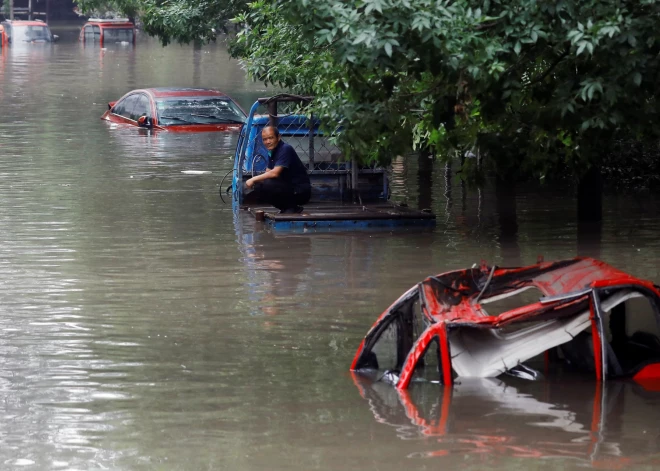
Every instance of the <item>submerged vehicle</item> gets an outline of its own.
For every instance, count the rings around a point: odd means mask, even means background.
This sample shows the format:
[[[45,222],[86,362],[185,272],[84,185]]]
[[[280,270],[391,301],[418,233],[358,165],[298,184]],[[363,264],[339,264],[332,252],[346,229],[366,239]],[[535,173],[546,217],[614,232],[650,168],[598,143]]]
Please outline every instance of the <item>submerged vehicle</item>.
[[[506,268],[482,266],[430,276],[406,292],[380,316],[360,344],[350,369],[357,372],[383,371],[382,378],[392,383],[399,389],[406,389],[413,380],[427,380],[429,375],[438,376],[435,381],[451,385],[456,377],[495,377],[504,374],[535,380],[541,374],[524,362],[539,360],[547,367],[561,365],[594,375],[598,380],[631,378],[638,382],[660,380],[660,287],[616,269],[601,261],[589,258],[576,258],[554,262],[542,262],[526,267]]]
[[[44,22],[40,20],[7,20],[0,23],[0,46],[5,47],[11,44],[16,44],[52,43],[58,40],[58,35],[53,35],[48,25]]]
[[[115,43],[126,44],[135,44],[136,38],[136,30],[135,26],[128,18],[106,19],[90,18],[86,24],[82,26],[79,36],[79,41],[86,44],[97,44],[102,46]]]
[[[389,202],[388,168],[376,165],[360,165],[355,161],[344,158],[341,151],[333,142],[331,136],[324,132],[319,119],[308,112],[308,107],[314,98],[284,94],[271,97],[259,98],[250,109],[245,127],[241,131],[234,159],[231,188],[234,209],[246,208],[258,221],[264,221],[272,230],[297,230],[354,229],[408,226],[431,226],[435,224],[435,216],[427,211],[419,211]],[[266,171],[268,163],[268,152],[261,139],[261,132],[265,126],[276,126],[284,141],[292,146],[306,168],[311,182],[311,199],[302,214],[279,214],[270,207],[251,200],[244,184],[248,179]]]
[[[241,107],[225,94],[217,90],[189,88],[150,88],[130,91],[117,101],[108,103],[108,109],[100,118],[112,123],[173,132],[196,132],[229,131],[238,132],[244,124],[246,116]]]

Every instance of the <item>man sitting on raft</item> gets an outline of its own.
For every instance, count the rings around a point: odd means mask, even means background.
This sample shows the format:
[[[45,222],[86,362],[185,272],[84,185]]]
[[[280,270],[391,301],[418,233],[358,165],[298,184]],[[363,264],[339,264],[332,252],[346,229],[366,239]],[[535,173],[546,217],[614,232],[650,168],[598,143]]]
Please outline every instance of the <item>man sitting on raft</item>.
[[[311,184],[306,168],[291,145],[282,141],[279,131],[275,126],[265,126],[262,131],[262,141],[267,150],[269,155],[267,171],[246,181],[246,186],[254,189],[254,196],[259,203],[270,204],[279,209],[281,214],[291,214],[300,213],[304,210],[302,206],[309,201],[311,194]]]

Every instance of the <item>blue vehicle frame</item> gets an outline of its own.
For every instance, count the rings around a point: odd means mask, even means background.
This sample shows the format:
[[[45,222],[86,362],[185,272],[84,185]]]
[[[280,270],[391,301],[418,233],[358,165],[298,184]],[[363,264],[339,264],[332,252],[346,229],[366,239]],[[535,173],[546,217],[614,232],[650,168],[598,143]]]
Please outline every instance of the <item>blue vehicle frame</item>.
[[[292,145],[308,169],[312,186],[312,201],[332,201],[343,202],[358,194],[361,201],[382,201],[388,199],[389,187],[386,168],[374,166],[370,167],[359,167],[353,162],[344,160],[339,151],[319,128],[320,121],[314,117],[294,112],[278,114],[285,107],[301,107],[311,102],[312,98],[289,95],[279,95],[274,97],[258,99],[251,107],[247,120],[240,133],[234,160],[232,183],[233,209],[240,208],[244,202],[244,182],[253,176],[264,172],[267,168],[268,154],[261,140],[261,130],[267,125],[276,125],[284,141]]]

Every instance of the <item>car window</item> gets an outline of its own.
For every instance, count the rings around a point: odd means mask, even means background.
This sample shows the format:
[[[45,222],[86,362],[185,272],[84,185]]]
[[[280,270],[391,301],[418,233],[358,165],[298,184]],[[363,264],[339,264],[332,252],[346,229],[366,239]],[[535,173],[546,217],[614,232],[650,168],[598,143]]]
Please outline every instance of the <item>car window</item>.
[[[608,350],[616,357],[617,364],[612,366],[620,371],[613,373],[624,374],[635,373],[643,366],[649,363],[660,363],[660,310],[656,299],[643,292],[625,289],[617,290],[611,289],[601,291],[602,305],[612,304],[613,308],[605,310],[604,317],[604,324],[606,341],[609,345]]]
[[[133,43],[133,29],[129,28],[124,29],[122,28],[107,28],[103,30],[104,38],[104,43],[115,42],[126,42]]]
[[[244,112],[232,101],[226,97],[175,97],[177,98],[161,99],[156,102],[159,124],[166,125],[199,124],[244,123],[246,119]]]
[[[119,102],[114,106],[112,110],[113,114],[115,114],[129,119],[133,119],[131,113],[139,96],[138,94],[134,94],[125,98]]]
[[[100,36],[100,29],[98,26],[94,25],[87,25],[84,29],[84,35],[85,41],[89,41],[91,42],[98,41]]]
[[[23,26],[12,26],[12,39],[13,43],[39,41],[51,41],[51,36],[50,31],[47,26],[35,25],[27,25]]]
[[[149,100],[147,96],[143,94],[140,94],[135,102],[135,105],[131,111],[130,109],[131,119],[137,121],[139,117],[144,116],[151,117],[150,106]]]

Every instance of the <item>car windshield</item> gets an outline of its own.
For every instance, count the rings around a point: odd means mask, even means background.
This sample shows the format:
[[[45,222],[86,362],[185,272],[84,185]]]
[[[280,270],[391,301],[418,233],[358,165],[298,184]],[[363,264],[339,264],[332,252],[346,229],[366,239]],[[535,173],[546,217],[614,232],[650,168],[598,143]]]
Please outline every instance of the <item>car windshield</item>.
[[[177,98],[162,99],[156,101],[158,113],[158,123],[162,125],[210,124],[231,123],[245,123],[246,116],[242,110],[233,102],[229,99],[224,97],[175,97]]]
[[[13,25],[11,33],[12,41],[14,43],[21,42],[42,41],[46,41],[50,42],[52,38],[49,28],[47,26],[33,25]]]
[[[133,43],[133,29],[129,28],[106,28],[103,30],[104,38],[104,42],[126,42]]]

